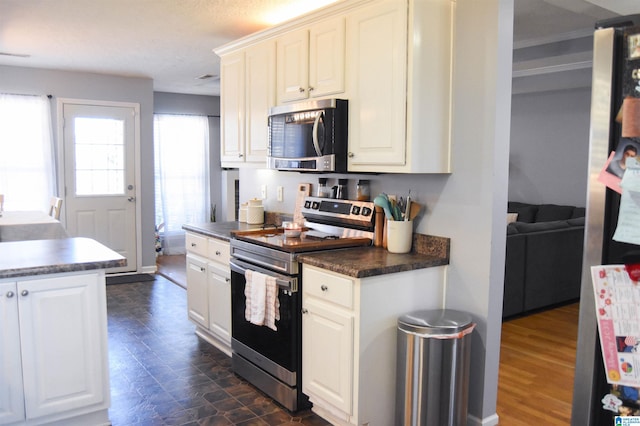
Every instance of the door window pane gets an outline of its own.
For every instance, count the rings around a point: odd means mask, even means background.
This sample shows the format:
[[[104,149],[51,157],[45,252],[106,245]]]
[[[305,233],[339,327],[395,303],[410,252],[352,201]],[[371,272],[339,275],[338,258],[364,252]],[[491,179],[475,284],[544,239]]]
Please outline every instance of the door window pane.
[[[125,195],[125,187],[124,121],[113,119],[80,117],[75,119],[74,133],[75,137],[75,190],[77,196],[100,195]]]

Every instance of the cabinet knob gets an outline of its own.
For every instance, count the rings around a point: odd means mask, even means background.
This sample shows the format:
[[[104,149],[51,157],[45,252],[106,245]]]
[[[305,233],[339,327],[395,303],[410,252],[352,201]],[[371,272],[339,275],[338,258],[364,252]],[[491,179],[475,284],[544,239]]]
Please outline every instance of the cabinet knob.
[[[310,92],[312,91],[315,90],[315,88],[311,86],[308,88],[309,93]]]
[[[225,278],[226,283],[227,282],[230,282],[232,280],[229,278]]]
[[[301,93],[305,92],[305,89],[301,87],[299,87],[299,92]]]
[[[216,251],[215,254],[216,256],[220,256],[221,254],[221,252],[220,251]]]
[[[14,296],[14,292],[13,291],[9,291],[8,293],[7,291],[6,297],[8,298],[12,298]]]
[[[302,310],[302,314],[307,314],[308,312],[308,310],[304,308]]]
[[[27,296],[29,293],[29,291],[25,289],[25,291],[24,289],[21,293],[22,296]]]
[[[325,285],[322,285],[321,288],[322,291],[327,291],[328,289],[329,288]]]
[[[200,268],[201,272],[205,272],[205,268],[202,267]]]
[[[243,156],[243,154],[238,154],[238,158],[242,158]]]
[[[191,243],[191,247],[196,247],[196,243]]]
[[[353,158],[355,155],[353,152],[348,152],[348,158]]]

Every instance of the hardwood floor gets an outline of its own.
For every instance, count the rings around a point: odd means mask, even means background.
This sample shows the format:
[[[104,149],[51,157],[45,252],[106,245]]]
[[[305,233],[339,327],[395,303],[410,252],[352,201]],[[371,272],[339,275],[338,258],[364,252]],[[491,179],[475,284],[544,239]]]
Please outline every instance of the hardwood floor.
[[[497,402],[497,410],[501,425],[517,426],[542,425],[570,425],[574,371],[577,338],[579,302],[505,322],[502,329],[501,353]]]
[[[161,255],[156,258],[157,269],[157,273],[168,279],[178,285],[186,289],[186,259],[184,254],[182,255]]]
[[[503,322],[497,402],[497,410],[500,420],[500,425],[516,426],[544,425],[549,426],[570,424],[578,322],[579,302],[524,317]],[[158,257],[158,273],[186,289],[185,255]]]

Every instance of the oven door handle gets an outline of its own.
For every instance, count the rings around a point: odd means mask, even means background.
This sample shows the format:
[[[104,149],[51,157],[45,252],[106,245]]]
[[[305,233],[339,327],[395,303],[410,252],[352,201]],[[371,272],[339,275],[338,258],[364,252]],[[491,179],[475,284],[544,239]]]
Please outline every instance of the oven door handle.
[[[292,293],[298,291],[298,279],[295,277],[291,277],[278,274],[263,268],[258,267],[258,266],[243,262],[237,259],[232,259],[230,262],[230,267],[232,271],[245,275],[246,270],[251,270],[271,276],[276,278],[276,282],[279,287]]]

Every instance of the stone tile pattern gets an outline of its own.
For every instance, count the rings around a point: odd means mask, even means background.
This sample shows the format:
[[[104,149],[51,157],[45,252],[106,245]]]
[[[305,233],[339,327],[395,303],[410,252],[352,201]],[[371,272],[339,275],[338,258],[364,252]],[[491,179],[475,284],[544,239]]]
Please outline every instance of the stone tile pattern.
[[[157,275],[155,281],[125,284],[107,285],[110,377],[112,402],[109,414],[113,426],[218,425],[268,425],[291,426],[296,425],[323,426],[329,424],[309,410],[292,414],[232,372],[230,358],[195,335],[195,327],[187,320],[186,290]]]

